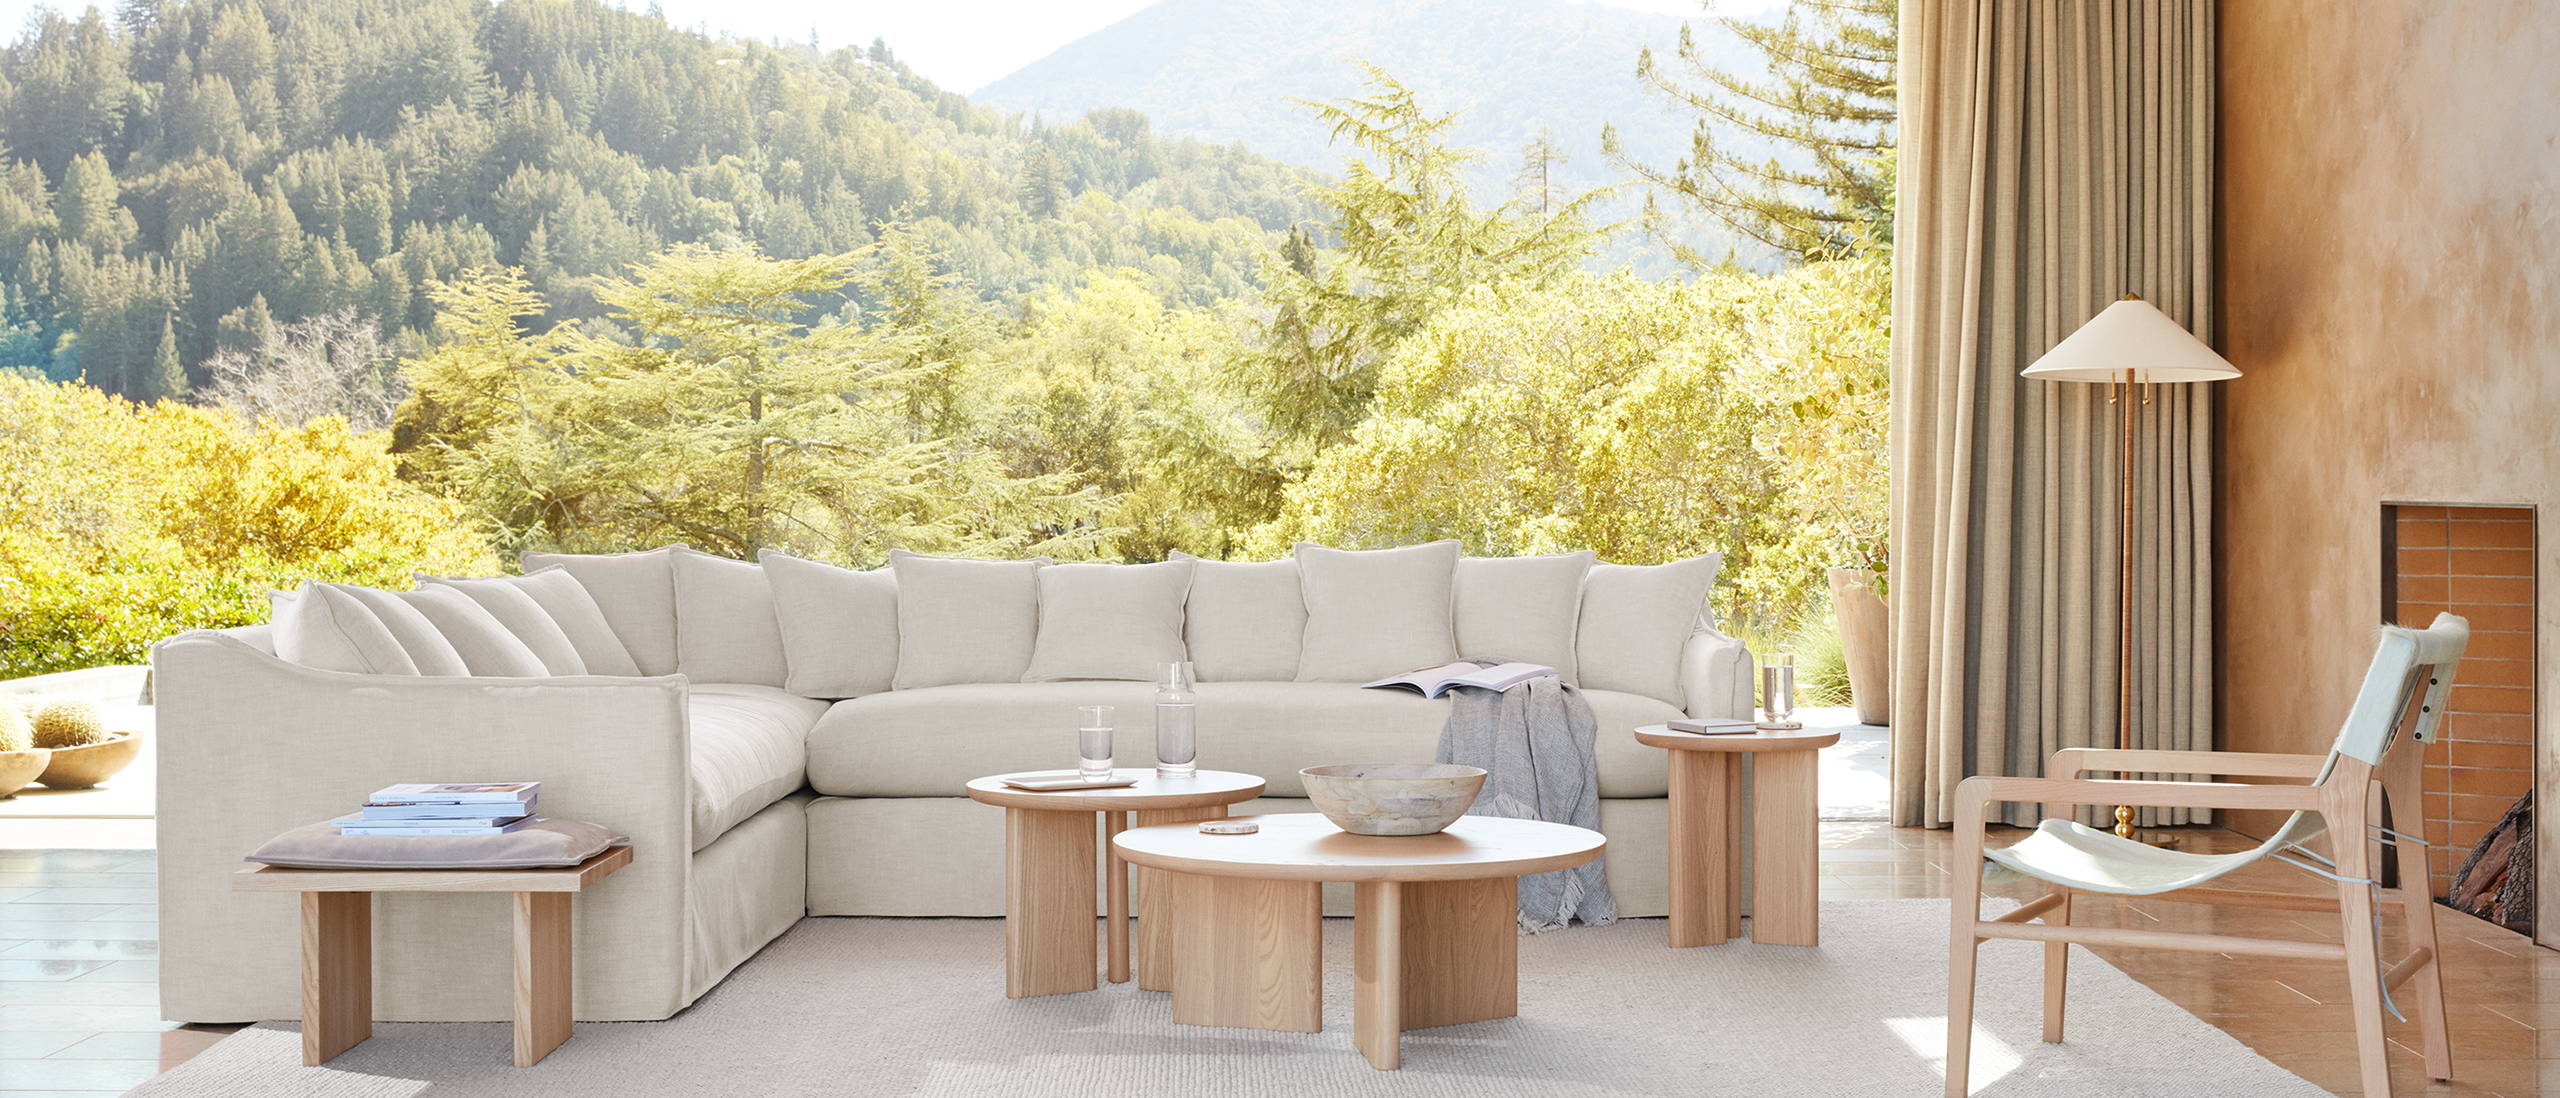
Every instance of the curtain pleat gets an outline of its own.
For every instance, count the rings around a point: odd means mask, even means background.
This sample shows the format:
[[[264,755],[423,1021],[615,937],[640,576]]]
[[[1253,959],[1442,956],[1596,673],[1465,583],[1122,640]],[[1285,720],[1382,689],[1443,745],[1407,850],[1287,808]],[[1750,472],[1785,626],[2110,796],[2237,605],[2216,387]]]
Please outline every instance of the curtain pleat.
[[[2206,386],[2148,385],[2132,454],[2121,454],[2121,409],[2108,385],[2024,381],[2017,372],[2123,293],[2137,293],[2194,331],[2207,332],[2211,252],[2213,0],[1904,0],[1902,19],[1900,182],[1894,298],[1893,532],[1895,820],[1906,825],[1945,826],[1956,784],[1971,774],[2037,774],[2058,748],[2115,745],[2122,628],[2118,551],[2132,538],[2131,746],[2180,749],[2212,747],[2212,394]],[[2132,530],[2123,529],[2116,493],[2127,460],[2136,484]],[[2201,811],[2147,810],[2147,825],[2201,821]],[[2038,808],[2010,806],[2010,822],[2032,823]]]

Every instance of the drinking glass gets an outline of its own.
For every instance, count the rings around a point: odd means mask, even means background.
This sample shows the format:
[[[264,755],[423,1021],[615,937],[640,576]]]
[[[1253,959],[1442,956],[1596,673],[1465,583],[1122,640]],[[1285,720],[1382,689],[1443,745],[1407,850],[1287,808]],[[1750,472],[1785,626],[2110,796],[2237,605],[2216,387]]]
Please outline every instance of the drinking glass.
[[[1773,653],[1766,657],[1762,669],[1762,699],[1764,716],[1759,727],[1784,730],[1803,727],[1792,719],[1795,688],[1795,670],[1792,653]]]
[[[1078,734],[1079,776],[1087,781],[1103,781],[1111,778],[1114,764],[1113,728],[1109,722],[1112,706],[1093,705],[1078,707],[1083,715]]]
[[[1155,707],[1157,773],[1160,778],[1186,778],[1196,774],[1196,699],[1193,665],[1189,660],[1162,664],[1156,684]]]

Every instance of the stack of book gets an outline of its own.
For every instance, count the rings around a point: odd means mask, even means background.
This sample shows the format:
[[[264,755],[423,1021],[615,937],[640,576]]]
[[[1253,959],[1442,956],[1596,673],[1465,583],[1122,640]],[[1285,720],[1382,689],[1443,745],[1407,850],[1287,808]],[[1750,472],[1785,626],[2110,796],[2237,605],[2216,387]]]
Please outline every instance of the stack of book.
[[[494,783],[396,784],[374,792],[358,812],[332,820],[343,836],[460,837],[505,834],[540,820],[534,813],[541,783],[528,781]]]

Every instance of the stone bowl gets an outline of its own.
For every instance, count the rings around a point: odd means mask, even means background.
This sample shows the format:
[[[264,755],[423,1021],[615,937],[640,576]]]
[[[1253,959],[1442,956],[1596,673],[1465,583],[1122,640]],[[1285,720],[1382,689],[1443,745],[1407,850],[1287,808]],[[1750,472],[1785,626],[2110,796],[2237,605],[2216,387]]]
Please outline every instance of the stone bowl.
[[[1488,773],[1480,768],[1453,764],[1369,763],[1310,767],[1299,771],[1307,797],[1322,814],[1346,832],[1363,835],[1412,836],[1438,833],[1462,816],[1480,791]]]
[[[14,751],[0,751],[0,799],[12,796],[36,779],[47,767],[52,752],[41,747]]]
[[[48,788],[60,790],[93,788],[128,766],[138,755],[141,734],[135,732],[122,732],[105,741],[73,747],[52,749],[50,761],[37,780]]]

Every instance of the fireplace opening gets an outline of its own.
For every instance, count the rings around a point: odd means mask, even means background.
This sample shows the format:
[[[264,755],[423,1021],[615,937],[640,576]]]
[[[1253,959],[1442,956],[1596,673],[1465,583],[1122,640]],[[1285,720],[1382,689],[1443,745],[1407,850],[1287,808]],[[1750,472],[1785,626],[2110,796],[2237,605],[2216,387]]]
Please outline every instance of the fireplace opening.
[[[2381,610],[2384,621],[2422,627],[2443,611],[2467,618],[2473,630],[2437,740],[2426,747],[2424,799],[2432,894],[2453,907],[2529,935],[2533,933],[2536,604],[2534,510],[2531,506],[2384,504]]]

